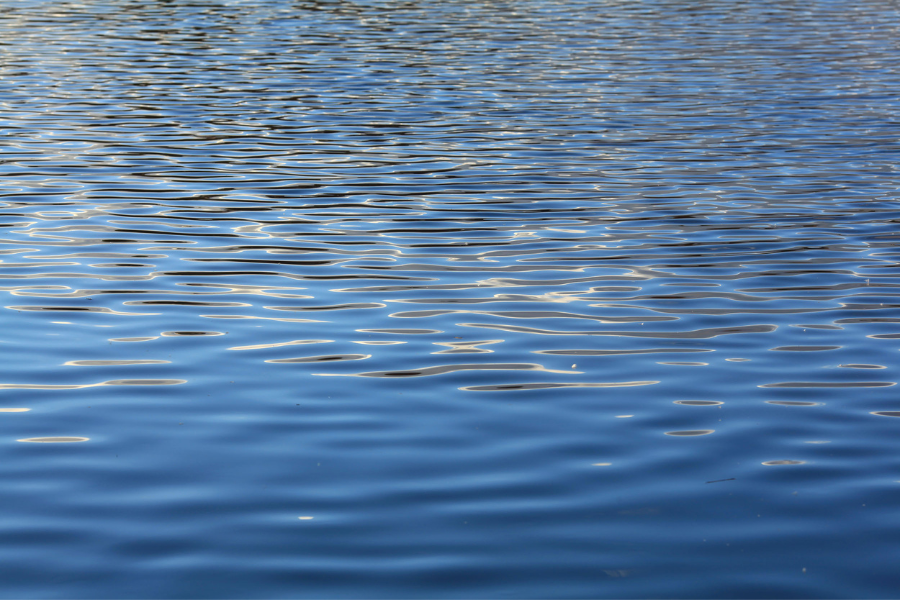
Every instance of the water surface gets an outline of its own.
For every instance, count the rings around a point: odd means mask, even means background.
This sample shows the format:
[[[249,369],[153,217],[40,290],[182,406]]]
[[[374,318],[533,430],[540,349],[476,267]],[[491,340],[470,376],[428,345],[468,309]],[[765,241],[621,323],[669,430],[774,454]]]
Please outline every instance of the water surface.
[[[5,0],[0,7],[0,448],[0,570],[3,598],[401,598],[892,597],[900,585],[895,556],[900,536],[900,406],[896,389],[900,345],[898,159],[900,16],[892,1],[606,0],[524,1]]]

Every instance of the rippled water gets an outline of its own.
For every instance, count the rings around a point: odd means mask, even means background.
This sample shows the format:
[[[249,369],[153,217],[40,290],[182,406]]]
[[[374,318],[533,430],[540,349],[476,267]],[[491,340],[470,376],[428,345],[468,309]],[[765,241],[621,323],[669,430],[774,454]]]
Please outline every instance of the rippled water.
[[[900,17],[895,1],[593,0],[523,1],[5,0],[0,7],[0,291],[0,421],[2,428],[0,559],[3,597],[333,597],[889,597],[897,595],[900,481],[898,374]]]

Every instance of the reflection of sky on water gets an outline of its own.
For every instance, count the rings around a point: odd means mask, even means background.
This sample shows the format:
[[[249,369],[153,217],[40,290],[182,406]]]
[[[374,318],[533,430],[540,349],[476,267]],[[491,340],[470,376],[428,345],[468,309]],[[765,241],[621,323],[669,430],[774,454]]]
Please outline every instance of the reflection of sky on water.
[[[897,425],[898,330],[897,231],[898,15],[891,2],[604,1],[439,2],[14,0],[0,9],[0,232],[0,411],[6,439],[0,572],[8,595],[19,597],[531,597],[887,597],[896,590]]]

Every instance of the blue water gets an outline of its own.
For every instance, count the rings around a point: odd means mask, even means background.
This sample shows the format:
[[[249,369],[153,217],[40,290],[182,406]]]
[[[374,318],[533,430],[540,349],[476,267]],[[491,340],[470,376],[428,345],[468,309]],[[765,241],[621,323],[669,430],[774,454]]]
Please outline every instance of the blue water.
[[[900,11],[893,0],[751,2],[743,0],[299,1],[263,0],[3,0],[0,17],[0,597],[20,598],[896,598],[900,533],[900,279]]]

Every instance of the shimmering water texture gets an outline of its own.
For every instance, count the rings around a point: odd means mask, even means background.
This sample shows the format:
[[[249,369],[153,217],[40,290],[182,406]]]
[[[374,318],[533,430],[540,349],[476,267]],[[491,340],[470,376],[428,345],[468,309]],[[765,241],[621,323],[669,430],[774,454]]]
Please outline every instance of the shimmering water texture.
[[[0,596],[11,598],[883,598],[898,595],[900,527],[900,269],[900,98],[900,17],[896,1],[460,0],[6,0],[0,4],[0,443],[0,582]]]

